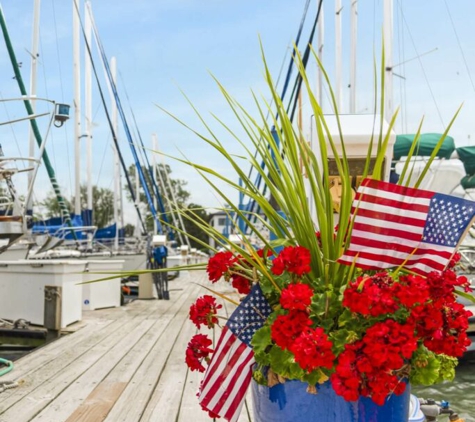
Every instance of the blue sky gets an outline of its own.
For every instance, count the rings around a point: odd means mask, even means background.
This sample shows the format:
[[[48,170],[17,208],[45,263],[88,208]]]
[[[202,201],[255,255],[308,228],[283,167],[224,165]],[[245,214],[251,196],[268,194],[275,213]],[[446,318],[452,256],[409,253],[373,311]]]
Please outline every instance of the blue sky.
[[[172,155],[183,154],[232,178],[232,172],[221,159],[202,142],[157,108],[158,104],[194,127],[200,125],[179,89],[184,91],[199,110],[212,121],[211,113],[216,114],[237,131],[237,126],[210,74],[215,75],[234,97],[250,110],[254,110],[251,90],[267,98],[259,42],[261,38],[270,69],[276,79],[284,58],[286,62],[300,22],[305,0],[243,0],[234,2],[222,0],[137,0],[128,2],[117,0],[92,0],[92,9],[108,57],[116,56],[120,73],[119,90],[125,110],[130,109],[123,91],[126,87],[144,142],[150,147],[152,132],[157,134],[161,151]],[[475,3],[469,0],[394,0],[394,63],[408,62],[395,68],[395,72],[405,77],[394,79],[394,101],[402,110],[397,126],[398,133],[415,131],[421,118],[425,116],[425,132],[441,132],[461,103],[465,105],[451,132],[459,145],[474,144],[475,89],[469,77],[475,78],[475,52],[473,20]],[[71,104],[73,96],[72,67],[72,1],[42,0],[40,62],[38,76],[38,95]],[[379,60],[382,25],[382,0],[359,0],[357,110],[366,113],[373,108],[373,58]],[[27,86],[29,75],[33,1],[5,0],[2,4],[10,34]],[[71,195],[74,186],[73,143],[73,125],[71,120],[62,129],[56,129],[48,139],[48,149],[65,195]],[[93,182],[112,189],[111,137],[94,87],[94,161]],[[212,207],[220,203],[192,170],[167,160],[172,167],[174,177],[187,180],[193,202]],[[27,134],[24,124],[0,127],[1,142],[6,155],[27,154]],[[18,91],[4,45],[0,41],[0,98],[17,97]],[[325,0],[325,65],[332,78],[334,67],[333,2]],[[349,26],[350,0],[342,0],[344,58],[344,113],[348,108]],[[23,116],[22,108],[0,105],[0,122]],[[35,195],[39,200],[50,190],[46,174],[42,168]],[[239,148],[224,131],[213,125],[224,144],[233,152],[239,152]],[[314,16],[317,2],[313,1],[303,37],[308,37],[310,22]],[[121,133],[122,150],[128,163],[133,163],[124,137]],[[308,68],[310,75],[315,75],[316,65],[312,61]],[[129,209],[126,214],[129,221],[136,221]],[[434,49],[438,50],[414,60],[409,60]],[[456,35],[447,9],[448,5],[456,30]],[[85,165],[83,156],[82,177],[85,181]],[[305,125],[309,126],[309,116],[304,116]],[[99,59],[95,53],[96,63],[100,69]]]

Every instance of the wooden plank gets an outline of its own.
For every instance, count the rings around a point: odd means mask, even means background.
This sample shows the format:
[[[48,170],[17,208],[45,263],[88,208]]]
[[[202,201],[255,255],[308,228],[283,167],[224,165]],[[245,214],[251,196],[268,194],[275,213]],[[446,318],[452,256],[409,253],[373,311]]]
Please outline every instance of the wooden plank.
[[[73,336],[65,336],[47,345],[40,349],[37,349],[32,353],[23,357],[15,362],[15,370],[2,378],[4,380],[18,380],[32,371],[42,367],[49,362],[66,353],[77,345],[81,344],[95,332],[99,330],[110,331],[114,330],[114,325],[120,326],[119,320],[131,318],[155,312],[155,308],[151,309],[152,303],[148,303],[141,301],[134,301],[125,307],[91,311],[85,313],[90,315],[84,319],[88,320],[88,324]]]
[[[37,416],[33,421],[63,421],[80,406],[86,405],[88,409],[94,406],[90,403],[86,403],[88,394],[103,383],[109,385],[127,384],[143,360],[160,337],[174,316],[181,308],[186,299],[190,296],[191,292],[186,296],[182,296],[163,314],[150,315],[141,323],[147,330],[142,330],[138,326],[131,335],[127,336],[83,374],[72,384],[59,395],[55,399],[52,403]],[[96,418],[93,422],[98,422],[97,415],[93,412]],[[100,404],[102,413],[105,405]]]
[[[188,370],[183,392],[183,396],[180,405],[180,409],[177,422],[186,422],[192,420],[195,422],[209,422],[211,420],[206,411],[202,410],[196,395],[198,391],[201,380],[202,381],[204,374],[197,371],[192,371]],[[157,407],[155,410],[158,411]]]
[[[177,313],[158,342],[154,346],[133,377],[130,381],[126,389],[108,416],[105,420],[107,422],[135,422],[148,420],[141,417],[154,392],[155,388],[161,377],[162,372],[168,367],[172,351],[178,336],[182,336],[184,340],[189,336],[189,332],[184,328],[184,324],[187,319],[190,304],[196,300],[196,296],[199,286],[190,284],[190,295],[181,308]],[[184,354],[175,358],[180,359],[181,363],[180,367],[186,369],[184,362]],[[160,420],[166,421],[175,419],[167,419],[160,416]],[[180,353],[176,351],[172,353]],[[179,375],[177,379],[182,377]]]
[[[196,327],[189,321],[185,321],[180,333],[175,342],[169,356],[165,367],[158,380],[158,382],[140,420],[142,422],[151,422],[159,420],[168,421],[176,421],[182,405],[182,400],[188,374],[188,370],[184,362],[185,350],[190,339],[196,332]],[[200,414],[195,413],[193,420]]]
[[[124,332],[132,331],[135,326],[142,320],[150,316],[150,314],[157,315],[162,313],[172,306],[171,302],[155,301],[149,303],[147,310],[136,315],[131,314],[131,320],[118,320],[107,327],[109,331],[105,332],[99,332],[71,350],[33,372],[26,378],[21,389],[9,390],[14,392],[13,395],[0,403],[0,413],[7,417],[15,415],[19,420],[28,420],[33,417],[45,407],[72,382],[77,378],[99,359],[123,337]]]
[[[153,325],[153,321],[148,320],[144,320],[131,331],[112,347],[107,349],[106,353],[87,369],[83,371],[83,367],[77,369],[74,365],[70,365],[57,379],[50,379],[28,396],[29,400],[36,400],[46,395],[53,396],[47,406],[42,409],[31,421],[42,421],[53,422],[66,420],[87,398],[114,367],[130,350],[133,346]],[[23,407],[22,412],[26,412]]]
[[[103,383],[97,386],[84,402],[65,422],[96,422],[104,420],[113,405],[126,387],[127,383],[112,383]]]

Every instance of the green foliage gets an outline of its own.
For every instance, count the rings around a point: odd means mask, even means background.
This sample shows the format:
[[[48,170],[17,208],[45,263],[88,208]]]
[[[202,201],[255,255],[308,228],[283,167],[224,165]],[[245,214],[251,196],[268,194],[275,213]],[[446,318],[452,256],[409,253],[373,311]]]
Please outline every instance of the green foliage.
[[[59,217],[62,215],[61,208],[54,192],[50,191],[45,199],[38,204],[39,205],[44,208],[46,212],[45,216],[41,216],[41,218],[47,217],[45,218]],[[66,208],[72,213],[73,209],[72,203],[65,198],[63,198],[65,203]]]
[[[198,218],[205,223],[209,223],[210,218],[210,214],[203,208],[199,205],[191,203],[181,211],[185,218],[183,219],[186,233],[190,236],[190,243],[191,247],[199,249],[199,250],[208,249],[208,247],[204,247],[203,244],[208,244],[209,238],[206,232],[195,224],[194,221],[197,217]]]
[[[113,223],[113,192],[109,189],[96,186],[92,186],[93,200],[93,224],[99,228],[105,227]],[[46,218],[57,217],[61,216],[61,210],[55,194],[51,191],[47,196],[40,204],[46,211]],[[83,184],[80,188],[80,197],[81,209],[87,209],[87,187]],[[73,197],[71,202],[65,199],[65,203],[70,213],[74,212],[75,197]]]
[[[411,365],[410,382],[414,385],[430,385],[444,381],[452,381],[455,377],[455,368],[458,363],[458,359],[442,354],[435,354],[421,345],[414,354],[411,360]]]

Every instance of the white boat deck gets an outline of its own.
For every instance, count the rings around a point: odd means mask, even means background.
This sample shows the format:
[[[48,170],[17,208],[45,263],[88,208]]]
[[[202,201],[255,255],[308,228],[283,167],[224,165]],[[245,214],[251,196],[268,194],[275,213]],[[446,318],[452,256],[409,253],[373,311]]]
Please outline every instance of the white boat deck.
[[[196,391],[203,374],[189,371],[184,363],[185,349],[196,328],[187,318],[190,304],[207,291],[195,283],[208,284],[205,273],[199,272],[181,276],[169,283],[170,300],[137,300],[123,307],[85,312],[82,323],[76,324],[77,330],[15,361],[13,371],[2,377],[0,381],[17,381],[20,386],[0,393],[0,422],[80,422],[143,422],[150,421],[168,422],[211,421],[207,413],[201,410],[196,397]],[[246,402],[238,422],[250,422],[250,404]],[[224,281],[219,287],[220,291],[233,296],[231,289]]]

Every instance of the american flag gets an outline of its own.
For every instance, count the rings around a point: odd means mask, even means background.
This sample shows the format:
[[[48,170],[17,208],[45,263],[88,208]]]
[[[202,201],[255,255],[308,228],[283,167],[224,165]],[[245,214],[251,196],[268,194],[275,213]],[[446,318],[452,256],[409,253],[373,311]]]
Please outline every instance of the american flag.
[[[249,293],[232,314],[222,332],[212,359],[203,379],[198,396],[202,407],[232,422],[236,421],[239,416],[252,375],[252,366],[254,362],[254,355],[250,342],[255,332],[262,327],[272,310],[258,285],[255,285]]]
[[[401,186],[369,179],[365,179],[359,188],[353,204],[352,213],[356,214],[349,247],[338,261],[350,265],[354,262],[357,267],[365,269],[382,269],[400,266],[407,260],[404,267],[421,274],[426,274],[434,270],[443,271],[475,214],[475,202],[443,194]]]

